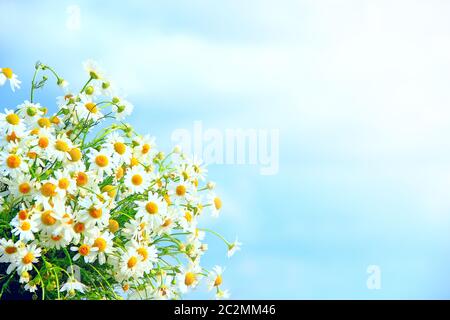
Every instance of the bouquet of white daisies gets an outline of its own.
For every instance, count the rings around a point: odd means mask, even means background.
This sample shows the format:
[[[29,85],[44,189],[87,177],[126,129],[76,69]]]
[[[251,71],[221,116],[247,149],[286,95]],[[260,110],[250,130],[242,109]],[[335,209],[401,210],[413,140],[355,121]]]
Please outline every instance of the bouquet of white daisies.
[[[53,68],[38,62],[32,79],[30,99],[13,110],[5,109],[0,118],[0,297],[7,295],[18,296],[24,292],[31,292],[32,298],[51,299],[120,299],[124,298],[171,299],[181,298],[182,294],[195,287],[204,279],[209,289],[214,290],[217,298],[227,298],[228,291],[222,289],[222,267],[216,266],[209,271],[200,265],[201,258],[208,248],[203,241],[207,231],[225,241],[230,257],[239,247],[239,241],[229,242],[214,231],[200,227],[199,219],[204,213],[218,216],[223,201],[214,193],[214,183],[205,181],[206,170],[201,162],[184,154],[177,146],[167,154],[157,150],[153,138],[137,134],[132,126],[122,121],[134,109],[130,102],[116,95],[115,91],[94,62],[89,61],[84,64],[89,78],[80,91],[69,93],[66,82]],[[58,85],[67,93],[57,99],[58,111],[50,115],[47,108],[34,101],[35,92],[46,84],[49,76],[54,76]],[[20,88],[20,81],[10,68],[0,68],[0,86],[9,81],[12,89]]]

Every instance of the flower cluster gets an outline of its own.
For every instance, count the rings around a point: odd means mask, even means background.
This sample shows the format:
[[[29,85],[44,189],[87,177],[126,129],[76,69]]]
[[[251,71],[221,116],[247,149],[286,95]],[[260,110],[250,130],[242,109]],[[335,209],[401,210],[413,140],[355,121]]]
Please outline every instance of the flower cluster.
[[[1,296],[12,281],[19,281],[25,289],[44,299],[118,299],[124,297],[162,299],[176,299],[205,279],[209,289],[214,289],[217,298],[227,298],[228,291],[222,289],[222,268],[216,265],[210,272],[200,265],[201,258],[208,248],[204,240],[207,231],[225,241],[230,257],[240,246],[239,241],[229,242],[213,230],[200,228],[199,218],[206,213],[218,217],[223,201],[215,194],[214,183],[205,181],[207,171],[200,160],[185,155],[177,146],[168,154],[157,150],[154,138],[137,134],[131,126],[122,120],[132,112],[133,104],[118,95],[103,73],[94,62],[88,61],[85,66],[89,79],[78,93],[69,93],[66,81],[47,65],[37,63],[32,83],[30,100],[19,105],[16,110],[7,110],[0,114],[0,266],[4,266],[5,274],[0,274]],[[57,98],[58,111],[50,115],[48,109],[33,100],[35,91],[45,85],[47,77],[37,80],[38,73],[48,71],[56,77],[58,85],[65,88],[65,95]],[[9,68],[1,68],[0,73],[0,86],[9,78],[12,90],[21,83]]]

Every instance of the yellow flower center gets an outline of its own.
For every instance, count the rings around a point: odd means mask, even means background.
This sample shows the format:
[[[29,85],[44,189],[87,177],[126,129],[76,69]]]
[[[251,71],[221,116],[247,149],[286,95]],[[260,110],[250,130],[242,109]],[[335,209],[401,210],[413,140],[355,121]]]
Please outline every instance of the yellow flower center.
[[[214,207],[215,205],[216,210],[220,210],[222,206],[222,202],[220,198],[219,197],[215,197],[213,201],[214,203]]]
[[[78,251],[80,255],[85,256],[89,255],[90,251],[90,247],[88,245],[84,244],[80,246]]]
[[[143,180],[142,176],[138,174],[136,174],[132,176],[131,181],[133,185],[138,186],[142,184]]]
[[[10,133],[12,134],[7,135],[6,138],[7,142],[13,142],[20,141],[19,137],[18,137],[14,131],[12,132]]]
[[[62,239],[62,236],[60,235],[55,235],[57,236],[53,235],[52,234],[51,239],[54,241],[58,241]]]
[[[28,264],[32,263],[35,258],[33,254],[34,253],[28,252],[22,259],[23,264]]]
[[[76,223],[74,226],[74,230],[76,233],[80,233],[84,232],[85,228],[85,227],[84,223],[78,222],[80,223]]]
[[[98,112],[98,108],[95,106],[97,105],[91,102],[89,102],[85,104],[85,108],[91,113],[95,113],[94,114]]]
[[[13,75],[13,72],[11,68],[2,68],[2,72],[5,76],[6,78],[11,79]]]
[[[101,218],[102,214],[102,209],[100,208],[98,209],[94,207],[91,207],[88,211],[90,216],[95,219],[97,219]]]
[[[115,175],[117,179],[121,179],[122,178],[124,174],[124,170],[123,167],[119,167],[117,170]]]
[[[148,258],[148,252],[146,248],[142,247],[141,247],[137,249],[138,254],[142,257],[142,261],[146,261]]]
[[[27,194],[31,191],[31,187],[29,183],[25,182],[20,184],[19,184],[18,188],[19,192],[23,194]]]
[[[24,231],[29,231],[31,229],[31,225],[28,221],[24,221],[21,225],[21,229]]]
[[[109,225],[108,227],[110,232],[114,233],[118,231],[119,229],[119,224],[116,220],[112,219],[109,220]]]
[[[53,184],[49,182],[47,182],[43,184],[40,190],[42,195],[46,196],[44,197],[49,197],[54,196],[57,194],[56,191],[56,185]]]
[[[188,211],[186,211],[185,214],[185,218],[187,222],[191,222],[192,220],[192,214]]]
[[[146,211],[150,214],[156,214],[158,211],[158,205],[154,202],[148,202],[145,207]]]
[[[216,286],[216,287],[221,285],[222,283],[222,279],[221,275],[217,275],[216,280],[215,278],[214,286]]]
[[[9,168],[14,169],[19,167],[21,163],[21,160],[19,156],[12,154],[13,155],[9,155],[6,160],[6,163]]]
[[[83,172],[79,172],[77,175],[76,182],[77,186],[85,186],[88,182],[88,178],[87,174]]]
[[[18,125],[20,123],[20,119],[19,116],[13,113],[6,115],[6,120],[9,124],[14,125]]]
[[[80,149],[76,148],[74,148],[70,150],[69,153],[72,162],[76,162],[80,160],[82,156]]]
[[[105,239],[101,238],[97,238],[94,242],[93,246],[98,248],[99,251],[102,252],[106,249],[107,245],[107,243]]]
[[[133,268],[137,264],[138,260],[135,256],[133,256],[130,258],[129,259],[127,263],[127,265],[129,269]]]
[[[61,178],[58,182],[58,187],[61,189],[65,190],[69,187],[70,183],[68,179],[66,178]]]
[[[37,121],[38,125],[42,128],[46,127],[50,127],[51,125],[51,123],[49,119],[44,117],[42,118],[41,118]]]
[[[115,144],[114,142],[114,149],[118,154],[123,155],[126,151],[126,146],[125,144],[120,142],[116,142]]]
[[[172,222],[173,221],[169,218],[167,219],[166,219],[162,225],[162,227],[168,227]]]
[[[19,210],[18,216],[20,220],[24,220],[28,218],[28,212],[25,210],[21,210],[20,212]]]
[[[55,149],[62,152],[68,152],[70,151],[70,147],[69,146],[65,141],[61,140],[57,140],[55,143]]]
[[[46,137],[40,137],[38,141],[38,146],[43,149],[47,148],[49,144],[49,139]]]
[[[179,196],[184,196],[186,193],[186,187],[183,185],[178,185],[176,188],[176,194]]]
[[[196,279],[196,278],[195,274],[191,272],[187,272],[185,276],[185,285],[187,286],[191,286],[194,282]]]
[[[132,157],[130,161],[130,166],[133,167],[139,164],[139,160],[137,158],[133,157]]]
[[[106,192],[110,198],[115,197],[115,196],[117,192],[116,187],[112,185],[105,185],[101,190],[102,192]]]
[[[104,167],[108,166],[109,162],[108,157],[104,155],[99,155],[95,157],[95,162],[98,166],[103,168]]]
[[[15,253],[17,252],[17,248],[12,246],[7,247],[5,249],[5,253],[10,254],[10,255]]]
[[[151,147],[149,144],[144,144],[142,147],[142,153],[145,154],[146,154],[150,151]]]
[[[55,224],[56,223],[56,219],[52,216],[52,211],[50,210],[43,212],[41,216],[41,220],[43,224],[47,226],[51,226]]]

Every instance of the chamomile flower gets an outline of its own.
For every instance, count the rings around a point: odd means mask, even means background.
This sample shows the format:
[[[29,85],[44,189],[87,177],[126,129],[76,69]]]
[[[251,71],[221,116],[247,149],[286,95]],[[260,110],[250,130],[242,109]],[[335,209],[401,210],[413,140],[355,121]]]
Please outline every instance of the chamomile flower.
[[[144,170],[141,166],[136,166],[127,171],[125,178],[125,182],[124,180],[125,185],[130,193],[141,193],[145,191],[150,185],[151,181],[151,175]]]
[[[100,119],[103,115],[100,110],[100,106],[99,106],[89,97],[85,95],[80,95],[80,101],[76,103],[76,105],[75,109],[78,116],[79,117],[85,121],[92,120],[96,121]]]
[[[220,300],[229,299],[230,295],[229,290],[227,290],[217,289],[216,296],[215,294],[216,300]]]
[[[28,197],[33,196],[34,192],[36,191],[35,188],[36,183],[35,182],[32,177],[26,174],[19,172],[19,173],[12,175],[12,179],[7,182],[7,183],[9,187],[9,192],[16,197]]]
[[[36,123],[39,118],[44,114],[39,103],[32,103],[27,100],[23,102],[25,103],[20,104],[17,108],[18,108],[17,114],[19,114],[23,118],[26,123]]]
[[[237,236],[235,240],[233,243],[232,243],[228,245],[228,250],[227,254],[228,258],[229,258],[235,254],[235,253],[241,249],[242,243],[238,241]]]
[[[23,248],[19,249],[19,250],[16,262],[17,268],[18,273],[20,274],[25,271],[29,271],[33,269],[33,264],[38,262],[38,259],[41,255],[41,248],[37,247],[37,245],[35,244],[29,244],[31,245],[27,245]]]
[[[41,234],[41,239],[43,247],[60,249],[64,248],[70,243],[71,239],[72,238],[69,238],[65,237],[63,233],[60,234],[54,231],[55,232],[49,233],[45,233],[45,232]]]
[[[222,280],[222,275],[225,269],[221,267],[216,265],[217,266],[214,266],[212,270],[209,274],[207,278],[207,285],[209,290],[211,290],[215,287],[218,287],[223,284],[222,283],[223,279]]]
[[[113,158],[115,163],[118,165],[122,165],[124,163],[129,163],[132,155],[132,149],[125,143],[124,138],[116,133],[111,133],[113,134],[108,135],[106,139],[106,147],[109,151]]]
[[[150,228],[153,229],[160,226],[162,223],[162,216],[167,210],[167,203],[162,199],[158,196],[149,192],[146,201],[137,201],[135,202],[137,206],[137,211],[136,218],[141,218],[148,223]]]
[[[200,274],[201,270],[200,266],[196,263],[191,262],[188,267],[187,269],[181,268],[180,269],[180,273],[176,276],[179,289],[181,293],[186,293],[188,290],[197,286],[199,282]]]
[[[55,172],[55,180],[57,181],[57,185],[56,192],[64,196],[68,193],[71,194],[75,193],[76,189],[76,183],[74,179],[73,180],[69,172],[65,170],[59,170]]]
[[[4,151],[0,153],[0,162],[4,164],[2,167],[2,171],[3,171],[9,174],[17,174],[21,172],[25,172],[27,169],[27,164],[25,160],[25,159],[21,153],[14,153],[6,151]]]
[[[141,220],[143,219],[131,219],[127,222],[126,222],[124,227],[122,230],[123,233],[128,239],[138,241],[143,241],[148,240],[148,223],[144,221]]]
[[[69,158],[70,156],[69,152],[73,149],[73,145],[71,140],[66,137],[60,135],[53,140],[48,151],[51,160],[57,160],[61,161]]]
[[[11,89],[14,92],[16,88],[19,89],[20,87],[21,82],[18,78],[16,74],[13,73],[12,69],[8,68],[0,68],[0,86],[4,86],[5,82],[9,80]]]
[[[7,134],[11,134],[12,132],[19,133],[23,133],[25,129],[25,127],[24,120],[12,110],[5,109],[5,113],[0,113],[0,127],[3,132]]]
[[[36,238],[34,234],[38,232],[39,230],[36,225],[36,221],[29,219],[21,220],[16,217],[16,218],[11,221],[11,226],[15,228],[12,229],[12,235],[13,233],[16,237],[17,235],[21,241],[26,242],[32,241]]]
[[[103,149],[99,151],[95,150],[96,149],[91,149],[89,155],[90,169],[91,169],[96,172],[102,177],[103,173],[110,174],[112,173],[113,165],[111,154],[107,149]]]
[[[155,138],[148,135],[144,135],[146,136],[139,136],[134,139],[134,141],[136,145],[133,150],[133,155],[138,159],[145,162],[148,162],[152,160],[157,151],[156,150]]]
[[[217,196],[213,191],[212,193],[210,193],[207,199],[207,203],[210,208],[212,217],[216,218],[219,216],[221,208],[222,208],[222,202],[221,198]]]
[[[171,181],[168,187],[168,194],[170,198],[171,203],[178,204],[189,201],[192,197],[193,191],[193,187],[191,183],[190,182],[180,179],[177,181]]]
[[[119,268],[120,272],[126,280],[127,279],[134,278],[138,278],[142,277],[144,273],[141,255],[135,250],[133,248],[129,248],[129,249],[120,253],[121,258],[119,264]]]
[[[134,250],[138,253],[140,260],[141,266],[144,272],[147,273],[152,269],[153,265],[153,263],[157,261],[158,256],[156,247],[153,245],[149,246],[144,244],[145,243],[140,243],[136,241],[131,241],[129,247],[129,248]]]
[[[71,251],[77,252],[75,256],[73,257],[73,261],[76,261],[81,258],[85,260],[83,262],[90,263],[94,262],[97,256],[96,252],[98,251],[98,247],[94,247],[90,244],[84,243],[77,247],[75,246],[70,247]]]
[[[106,257],[114,252],[113,241],[113,236],[110,232],[106,231],[101,232],[99,228],[94,228],[90,236],[92,241],[92,246],[98,249],[95,253],[97,254],[99,263],[101,265],[106,263]]]
[[[89,59],[84,62],[83,63],[83,67],[90,77],[95,80],[102,79],[103,77],[103,73],[99,66],[97,62],[91,59]]]
[[[53,233],[55,229],[58,225],[60,223],[57,215],[52,208],[47,210],[45,209],[43,210],[38,210],[32,215],[32,219],[36,225],[37,228],[41,231],[43,231],[47,233]]]
[[[61,287],[60,292],[66,292],[73,295],[75,292],[76,291],[83,293],[84,293],[87,288],[86,285],[83,284],[73,277],[72,276],[68,278],[66,283]]]
[[[1,240],[0,238],[0,263],[10,263],[15,261],[18,253],[18,251],[22,243],[20,240],[14,243],[11,239],[6,239],[2,238]],[[11,268],[7,268],[10,269],[14,269],[12,266]],[[12,271],[6,273],[8,273],[8,274]]]
[[[88,226],[92,226],[96,225],[100,227],[105,227],[108,225],[110,216],[109,211],[106,207],[104,203],[100,201],[97,197],[86,197],[86,198],[79,200],[79,204],[82,209],[81,209],[80,213],[79,220],[84,223]]]

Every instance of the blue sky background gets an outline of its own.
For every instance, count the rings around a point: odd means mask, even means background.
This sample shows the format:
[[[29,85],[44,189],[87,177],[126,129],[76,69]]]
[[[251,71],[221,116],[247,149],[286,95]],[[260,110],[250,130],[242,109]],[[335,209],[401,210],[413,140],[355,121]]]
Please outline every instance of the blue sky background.
[[[280,169],[277,175],[261,176],[256,165],[211,165],[209,177],[216,182],[224,200],[223,214],[219,220],[207,223],[232,239],[237,235],[244,244],[243,250],[228,261],[219,242],[209,236],[210,251],[205,263],[210,266],[219,263],[227,266],[224,281],[234,298],[358,298],[450,298],[449,276],[450,250],[450,49],[450,2],[434,0],[326,1],[153,1],[0,1],[0,67],[12,67],[23,82],[23,88],[13,95],[7,87],[0,88],[0,108],[12,107],[27,98],[34,62],[40,60],[53,66],[75,86],[85,81],[80,63],[89,57],[98,60],[135,105],[134,115],[128,119],[140,132],[154,135],[162,149],[171,149],[171,133],[178,128],[192,129],[194,120],[201,120],[206,128],[280,129]],[[369,290],[366,286],[368,265],[381,266],[381,290]],[[80,29],[67,28],[68,5],[77,5],[81,10]],[[58,88],[50,86],[37,98],[52,108]],[[190,297],[206,297],[203,293]]]

